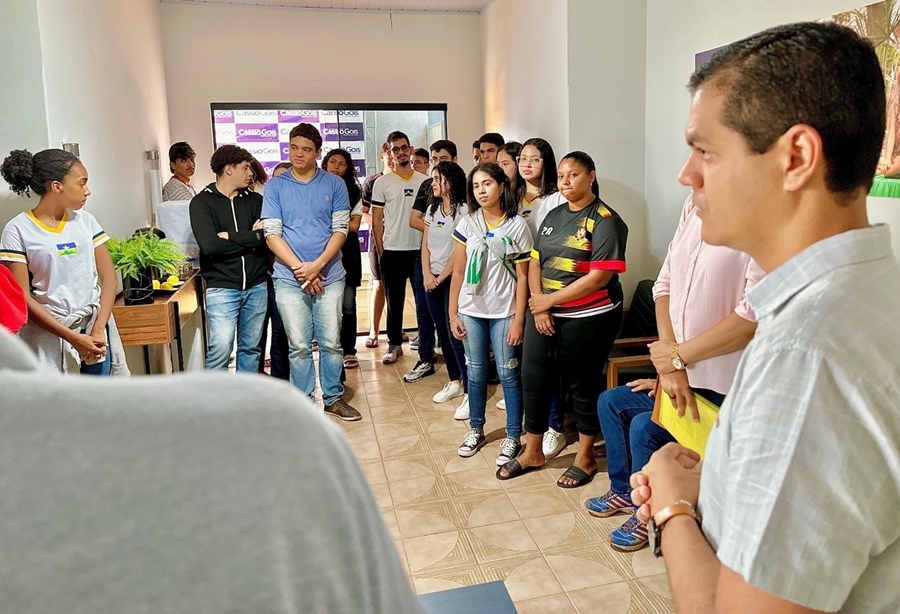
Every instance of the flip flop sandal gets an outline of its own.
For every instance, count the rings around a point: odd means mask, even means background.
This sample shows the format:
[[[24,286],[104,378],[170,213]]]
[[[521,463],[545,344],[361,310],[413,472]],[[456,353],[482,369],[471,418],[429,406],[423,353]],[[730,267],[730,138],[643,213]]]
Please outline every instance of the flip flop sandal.
[[[556,483],[558,487],[566,489],[577,488],[584,486],[590,483],[597,474],[597,468],[590,474],[573,465],[568,468],[561,477],[565,477],[576,480],[576,484],[564,484],[558,481]]]
[[[365,347],[368,348],[377,348],[379,344],[378,339],[376,338],[371,337],[367,337],[366,341],[365,342]]]
[[[359,366],[358,358],[354,355],[349,355],[343,358],[343,367],[346,369],[351,369],[358,368]]]
[[[541,468],[540,466],[531,466],[523,468],[517,459],[513,459],[497,469],[496,476],[498,480],[508,480]],[[502,469],[506,469],[508,475],[506,476],[501,475]]]

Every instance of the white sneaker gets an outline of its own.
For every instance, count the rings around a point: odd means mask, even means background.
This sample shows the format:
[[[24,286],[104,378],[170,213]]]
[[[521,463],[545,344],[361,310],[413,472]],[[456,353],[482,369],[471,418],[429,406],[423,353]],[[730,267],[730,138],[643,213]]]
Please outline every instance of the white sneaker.
[[[444,385],[442,389],[433,396],[433,403],[444,403],[465,394],[461,385],[453,381],[449,381]]]
[[[565,435],[551,428],[543,434],[542,449],[546,459],[551,459],[559,455],[566,446],[567,442]]]
[[[403,356],[403,352],[402,347],[390,344],[389,343],[387,351],[384,354],[382,360],[383,364],[395,364],[399,358]]]
[[[501,399],[501,400],[497,402],[496,406],[498,410],[502,411],[506,411],[506,404],[505,399]]]
[[[470,415],[469,408],[469,399],[466,393],[463,398],[463,402],[458,406],[455,412],[454,417],[455,420],[465,420],[469,419]]]

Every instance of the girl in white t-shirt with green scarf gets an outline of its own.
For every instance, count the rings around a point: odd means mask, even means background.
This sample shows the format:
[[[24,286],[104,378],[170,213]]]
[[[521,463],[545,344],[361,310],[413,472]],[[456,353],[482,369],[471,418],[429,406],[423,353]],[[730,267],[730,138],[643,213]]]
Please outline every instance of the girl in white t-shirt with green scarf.
[[[496,163],[477,165],[467,178],[467,196],[469,212],[459,223],[454,232],[455,246],[449,312],[451,333],[463,342],[467,364],[470,429],[458,451],[463,458],[473,456],[487,442],[484,433],[489,349],[492,345],[506,404],[506,437],[501,443],[497,464],[502,465],[516,456],[522,448],[519,442],[522,430],[522,394],[519,362],[515,348],[522,343],[528,296],[527,267],[533,242],[531,234],[523,219],[517,215],[518,206],[507,176]]]

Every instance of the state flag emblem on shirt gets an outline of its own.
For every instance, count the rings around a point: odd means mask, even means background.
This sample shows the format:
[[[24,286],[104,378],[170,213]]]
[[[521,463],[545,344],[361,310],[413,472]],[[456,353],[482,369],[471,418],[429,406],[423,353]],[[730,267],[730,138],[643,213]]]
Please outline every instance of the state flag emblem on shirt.
[[[442,228],[445,226],[445,222],[443,221],[438,221],[437,224],[437,228]]]
[[[58,253],[60,256],[64,256],[77,254],[78,250],[75,242],[71,242],[69,243],[65,243],[57,244]]]
[[[412,188],[403,188],[404,194],[405,197],[410,197],[414,196],[414,189]]]

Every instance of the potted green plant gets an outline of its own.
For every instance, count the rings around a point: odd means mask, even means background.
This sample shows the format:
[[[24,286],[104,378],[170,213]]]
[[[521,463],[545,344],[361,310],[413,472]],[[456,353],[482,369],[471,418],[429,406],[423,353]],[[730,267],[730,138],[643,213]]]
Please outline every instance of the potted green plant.
[[[161,238],[151,228],[151,232],[136,232],[132,237],[122,240],[113,237],[106,243],[117,271],[122,275],[125,305],[147,304],[153,302],[153,280],[163,273],[177,275],[181,266],[186,260],[185,254],[173,241]]]

